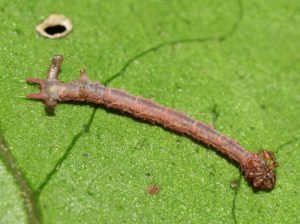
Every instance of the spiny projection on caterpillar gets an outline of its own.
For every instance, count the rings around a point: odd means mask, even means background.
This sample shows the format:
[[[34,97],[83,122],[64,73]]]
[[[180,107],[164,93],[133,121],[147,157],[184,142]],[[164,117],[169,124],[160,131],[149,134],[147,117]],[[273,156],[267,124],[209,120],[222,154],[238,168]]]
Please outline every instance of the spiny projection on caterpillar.
[[[43,100],[47,107],[54,108],[58,102],[70,101],[85,102],[93,103],[99,105],[132,115],[134,117],[153,123],[157,124],[177,133],[186,135],[191,138],[214,148],[223,154],[236,162],[239,166],[245,177],[254,188],[264,190],[270,190],[274,188],[276,181],[275,168],[278,166],[276,161],[275,156],[272,152],[264,150],[257,153],[247,151],[234,140],[220,133],[212,127],[206,124],[196,120],[182,113],[166,107],[147,99],[138,96],[134,96],[117,89],[106,87],[96,82],[91,82],[84,70],[80,70],[80,79],[65,83],[61,82],[58,78],[63,57],[62,55],[55,55],[52,60],[48,73],[47,79],[31,78],[26,78],[28,83],[38,84],[41,92],[28,94],[26,98]]]

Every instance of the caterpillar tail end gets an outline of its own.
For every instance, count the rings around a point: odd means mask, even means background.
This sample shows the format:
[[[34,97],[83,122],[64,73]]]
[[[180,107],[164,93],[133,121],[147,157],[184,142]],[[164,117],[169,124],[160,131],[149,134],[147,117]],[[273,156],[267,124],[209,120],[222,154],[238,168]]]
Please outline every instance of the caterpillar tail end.
[[[274,187],[276,183],[276,175],[275,171],[276,167],[278,167],[274,153],[264,150],[263,151],[256,153],[251,154],[244,162],[242,166],[242,169],[246,178],[248,181],[254,188],[262,190],[272,190]]]

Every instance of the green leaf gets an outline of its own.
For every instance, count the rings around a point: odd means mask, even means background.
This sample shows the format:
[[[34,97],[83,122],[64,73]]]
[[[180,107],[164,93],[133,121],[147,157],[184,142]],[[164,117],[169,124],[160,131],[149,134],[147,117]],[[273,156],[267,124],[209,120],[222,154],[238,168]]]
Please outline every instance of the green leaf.
[[[10,174],[6,169],[6,168],[1,161],[0,166],[0,196],[1,200],[0,207],[0,223],[26,223],[27,218],[23,206],[22,198],[20,196],[18,187],[16,186],[12,176]]]
[[[11,223],[32,222],[26,199],[23,195],[20,180],[25,181],[34,206],[39,213],[37,222],[52,223],[176,223],[180,222],[205,223],[296,223],[300,221],[299,153],[300,67],[299,61],[300,43],[300,2],[274,1],[209,0],[139,1],[130,0],[77,2],[52,0],[23,2],[18,1],[0,3],[0,50],[1,54],[0,73],[0,122],[9,153],[21,174],[21,180],[8,167],[12,164],[0,153],[3,162],[0,166],[0,222]],[[247,184],[236,165],[213,151],[187,138],[167,131],[162,128],[135,120],[122,114],[84,104],[58,104],[55,116],[48,116],[40,102],[24,99],[26,93],[37,92],[37,88],[24,83],[26,77],[45,78],[51,57],[55,54],[63,54],[65,58],[60,78],[65,81],[77,79],[81,68],[86,68],[91,79],[125,90],[130,93],[152,99],[164,105],[177,109],[214,126],[221,132],[235,139],[249,151],[267,149],[275,152],[279,164],[275,189],[270,192],[256,192]],[[60,40],[41,38],[35,31],[35,26],[53,12],[63,14],[72,20],[74,31]],[[155,195],[146,194],[148,187],[154,184],[160,187],[160,192]],[[237,181],[238,188],[230,188],[231,181]]]

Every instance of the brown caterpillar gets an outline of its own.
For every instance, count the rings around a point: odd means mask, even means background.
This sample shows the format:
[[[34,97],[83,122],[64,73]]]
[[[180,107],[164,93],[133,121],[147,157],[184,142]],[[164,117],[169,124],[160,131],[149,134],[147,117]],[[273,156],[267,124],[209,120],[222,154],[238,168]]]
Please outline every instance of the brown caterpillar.
[[[80,71],[80,79],[72,81],[68,83],[64,83],[58,80],[58,76],[60,71],[60,66],[63,60],[63,56],[57,55],[52,58],[52,62],[49,69],[47,79],[29,78],[25,81],[29,83],[39,84],[41,91],[38,93],[27,94],[27,98],[34,99],[43,100],[46,106],[51,107],[55,107],[58,102],[65,101],[89,102],[98,105],[103,105],[109,108],[130,114],[134,117],[142,119],[146,121],[160,125],[167,129],[171,130],[177,133],[183,134],[214,148],[231,159],[238,163],[243,173],[250,184],[255,188],[269,190],[273,188],[276,182],[275,169],[278,166],[275,160],[275,156],[272,152],[264,150],[257,153],[250,152],[245,150],[235,141],[223,135],[210,126],[194,119],[182,113],[158,104],[150,100],[138,96],[134,96],[120,90],[103,86],[96,82],[90,81],[84,69]]]

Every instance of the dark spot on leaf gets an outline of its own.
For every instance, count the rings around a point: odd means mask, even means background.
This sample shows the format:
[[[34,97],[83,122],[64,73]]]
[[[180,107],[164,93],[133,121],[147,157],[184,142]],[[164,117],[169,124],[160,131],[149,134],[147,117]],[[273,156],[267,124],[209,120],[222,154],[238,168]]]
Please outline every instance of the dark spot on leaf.
[[[210,177],[215,177],[215,173],[214,172],[210,170],[208,173]]]
[[[84,124],[83,127],[83,132],[86,133],[89,131],[89,126],[86,124]]]
[[[16,29],[14,30],[17,35],[21,35],[22,33],[23,32],[19,29]]]
[[[116,207],[118,211],[123,211],[124,209],[125,208],[121,205],[119,205]]]
[[[88,190],[87,189],[87,194],[90,196],[94,196],[94,193],[92,191]]]
[[[259,106],[262,108],[260,109],[265,110],[266,109],[266,105],[263,104]]]
[[[230,187],[233,189],[235,189],[239,187],[239,180],[233,180],[232,182],[231,180]]]
[[[176,144],[179,144],[183,141],[181,139],[176,139]]]
[[[90,155],[90,153],[85,153],[87,152],[83,153],[84,158],[85,157],[89,157]]]

